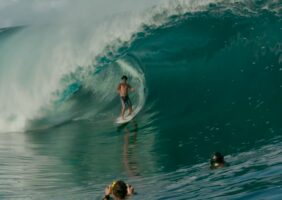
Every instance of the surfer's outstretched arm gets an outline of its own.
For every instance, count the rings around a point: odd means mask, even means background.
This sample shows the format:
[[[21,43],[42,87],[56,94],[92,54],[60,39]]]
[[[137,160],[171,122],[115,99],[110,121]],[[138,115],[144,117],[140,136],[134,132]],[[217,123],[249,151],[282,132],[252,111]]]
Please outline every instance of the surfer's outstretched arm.
[[[128,88],[129,88],[131,92],[134,92],[135,90],[132,86],[128,84]]]

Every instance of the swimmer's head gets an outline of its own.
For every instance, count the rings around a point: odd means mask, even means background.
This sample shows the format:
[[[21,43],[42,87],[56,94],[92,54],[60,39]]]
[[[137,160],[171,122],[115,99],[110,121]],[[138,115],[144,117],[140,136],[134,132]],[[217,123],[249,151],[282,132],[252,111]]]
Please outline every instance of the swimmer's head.
[[[128,80],[128,77],[124,75],[121,77],[121,80],[126,81]]]
[[[221,153],[217,152],[213,154],[210,160],[210,163],[212,167],[217,167],[217,165],[221,165],[225,163],[224,158],[224,157]]]
[[[121,199],[125,199],[125,198],[127,195],[127,186],[124,181],[118,180],[120,181],[114,181],[111,186],[111,190],[113,195],[118,198]]]

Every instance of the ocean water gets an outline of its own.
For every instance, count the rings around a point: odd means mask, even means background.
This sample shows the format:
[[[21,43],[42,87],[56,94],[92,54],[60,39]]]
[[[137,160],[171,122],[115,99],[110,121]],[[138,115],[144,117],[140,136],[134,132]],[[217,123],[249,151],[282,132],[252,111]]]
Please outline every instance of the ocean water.
[[[0,35],[0,199],[101,199],[105,186],[120,178],[133,185],[138,193],[131,199],[184,199],[282,199],[282,11],[281,1],[189,1],[174,1],[165,1],[136,13],[117,13],[91,25],[91,21],[86,24],[41,24],[2,28]],[[141,107],[140,111],[134,120],[121,126],[114,123],[120,111],[120,103],[116,88],[123,74],[128,75],[130,84],[137,90],[129,95],[135,107]],[[215,151],[222,152],[230,166],[217,170],[209,170],[209,157]]]

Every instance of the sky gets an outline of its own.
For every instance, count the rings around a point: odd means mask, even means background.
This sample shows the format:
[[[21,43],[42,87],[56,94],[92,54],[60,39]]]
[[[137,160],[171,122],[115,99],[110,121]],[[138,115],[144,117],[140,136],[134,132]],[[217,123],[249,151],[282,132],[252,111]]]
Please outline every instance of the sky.
[[[100,20],[104,17],[118,13],[127,12],[134,12],[139,11],[157,4],[160,0],[93,0],[0,0],[0,28],[7,27],[22,25],[29,25],[35,23],[51,23],[58,20],[70,21],[74,20],[78,18],[87,20],[95,18],[95,20]]]

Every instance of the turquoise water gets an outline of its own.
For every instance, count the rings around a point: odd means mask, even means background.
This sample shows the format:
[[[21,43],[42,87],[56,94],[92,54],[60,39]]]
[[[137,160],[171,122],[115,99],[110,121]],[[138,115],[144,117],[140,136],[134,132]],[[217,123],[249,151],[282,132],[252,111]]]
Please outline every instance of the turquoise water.
[[[188,11],[167,16],[165,11],[153,15],[155,21],[164,16],[166,20],[156,25],[142,23],[142,29],[134,33],[129,41],[111,43],[88,64],[83,65],[84,61],[79,52],[73,53],[78,56],[69,58],[72,53],[66,52],[56,53],[66,43],[58,44],[58,38],[51,34],[43,37],[51,38],[48,43],[38,41],[50,27],[23,27],[2,29],[0,33],[0,53],[1,84],[10,89],[0,95],[5,106],[1,106],[0,163],[0,199],[101,199],[105,185],[117,179],[123,179],[133,185],[138,193],[133,199],[281,199],[282,187],[282,137],[282,108],[281,104],[282,96],[282,33],[281,4],[267,1],[254,1],[246,4],[240,3],[208,4],[206,8],[195,12]],[[114,122],[120,111],[120,103],[116,93],[116,88],[122,74],[128,75],[130,83],[136,88],[136,92],[131,94],[133,104],[142,107],[136,118],[129,123],[118,127]],[[219,170],[209,170],[209,156],[216,151],[222,152],[230,166]],[[74,68],[66,67],[64,74],[57,70],[66,58],[72,61],[81,60]],[[81,46],[86,47],[91,38],[85,33],[86,37],[73,36]],[[47,91],[51,91],[52,98],[45,102]],[[54,79],[59,74],[59,85],[53,85]],[[25,48],[32,49],[33,55],[25,54]],[[8,83],[4,82],[7,75],[14,75]],[[22,99],[11,107],[8,103],[18,99]],[[67,49],[77,48],[70,44]],[[91,50],[83,48],[83,53]],[[15,44],[19,49],[14,50]]]

